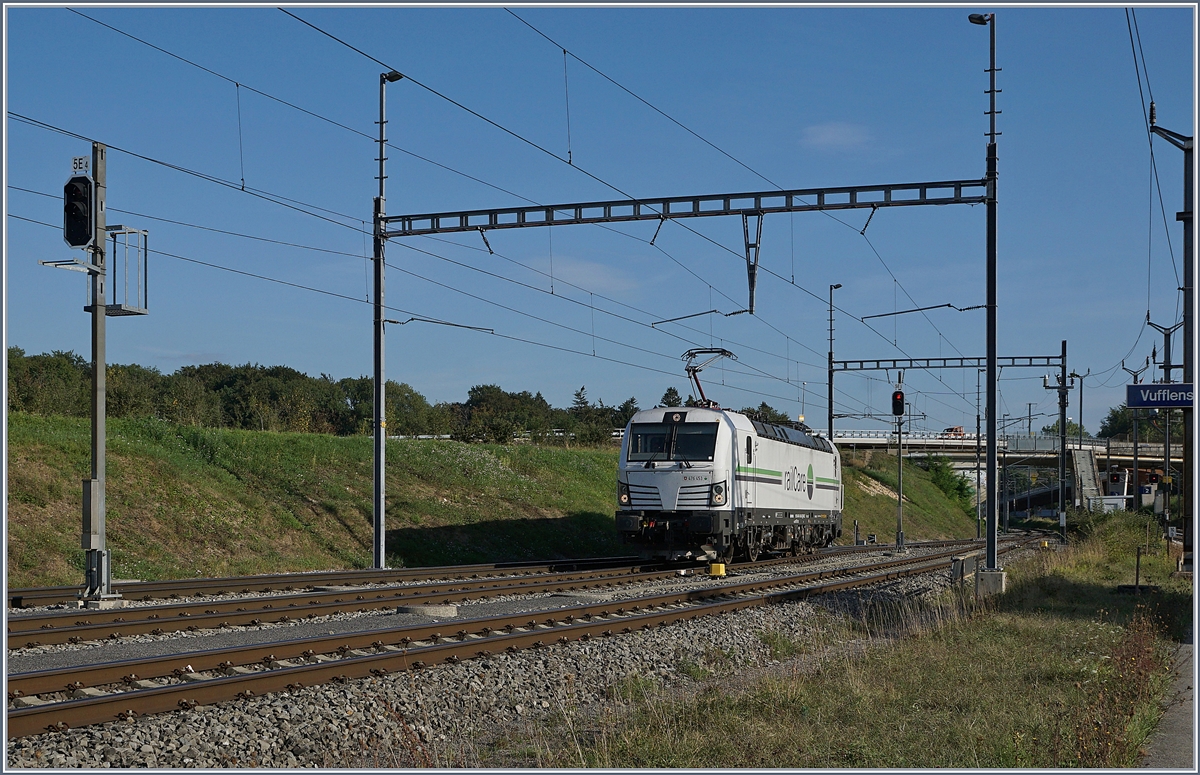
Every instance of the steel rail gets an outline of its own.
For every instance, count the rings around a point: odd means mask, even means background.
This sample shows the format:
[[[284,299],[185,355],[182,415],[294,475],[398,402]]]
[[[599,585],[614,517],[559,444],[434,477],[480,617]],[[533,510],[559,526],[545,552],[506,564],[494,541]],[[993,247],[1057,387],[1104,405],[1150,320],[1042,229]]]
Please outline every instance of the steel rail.
[[[379,570],[365,569],[274,574],[234,577],[114,582],[112,587],[126,599],[143,600],[228,594],[246,594],[257,592],[290,591],[318,585],[349,585],[444,579],[458,580],[498,574],[535,574],[575,571],[590,567],[630,567],[661,564],[630,556],[605,558],[575,559],[544,562],[512,562],[449,566],[435,566]],[[76,586],[57,586],[41,588],[16,588],[8,590],[9,606],[15,608],[29,608],[77,602],[83,588]],[[834,552],[858,549],[862,547],[833,547]]]
[[[280,596],[249,600],[191,603],[180,606],[160,606],[10,618],[7,645],[10,649],[32,646],[70,643],[148,633],[155,634],[267,623],[284,623],[298,619],[309,619],[347,611],[363,612],[394,607],[399,604],[448,604],[508,594],[529,594],[572,591],[658,580],[675,576],[677,569],[642,573],[601,572],[533,581],[525,578],[506,582],[488,580],[465,585],[461,581],[436,586],[432,589],[422,586],[396,587]],[[127,618],[136,613],[143,618]]]
[[[480,574],[519,573],[535,574],[579,569],[599,565],[619,566],[645,564],[644,560],[631,556],[620,557],[528,562],[492,563],[452,566],[435,566],[378,570],[364,569],[273,574],[233,577],[114,582],[112,588],[126,598],[143,600],[203,594],[247,593],[299,589],[315,585],[330,585],[388,583],[417,580],[474,578]],[[80,586],[55,586],[57,587],[8,589],[9,607],[24,608],[76,602],[82,591]]]
[[[310,619],[350,610],[361,612],[391,607],[399,603],[454,603],[506,594],[530,594],[572,591],[652,581],[676,575],[680,569],[641,572],[633,568],[535,576],[495,577],[469,582],[457,581],[400,587],[323,591],[249,599],[215,600],[128,609],[77,610],[8,618],[6,646],[10,649],[108,639],[130,635],[190,631],[267,623],[283,623],[302,618]],[[826,554],[763,561],[738,567],[758,567],[808,561],[830,556]],[[839,553],[850,553],[865,547],[846,547]]]
[[[454,662],[495,653],[614,634],[614,624],[624,633],[708,615],[866,585],[943,568],[945,559],[958,553],[953,551],[920,557],[912,557],[853,568],[821,571],[784,578],[622,601],[631,607],[614,608],[612,603],[557,610],[542,623],[528,613],[455,623],[479,628],[474,634],[464,626],[453,636],[459,639],[442,643],[446,623],[359,634],[354,638],[374,638],[370,645],[383,652],[354,654],[335,661],[277,667],[266,672],[207,679],[11,710],[7,713],[9,738],[35,734],[47,729],[63,729],[235,699],[338,680],[346,680],[424,667],[437,661]],[[11,676],[9,689],[38,691],[37,683],[74,676],[63,689],[77,688],[88,670],[96,684],[138,681],[134,663],[150,666],[147,659],[67,670]],[[345,635],[284,643],[264,644],[243,651],[245,656],[271,650],[256,659],[279,663],[283,649],[305,649],[294,656],[308,656],[338,640],[337,652],[350,653],[353,648]],[[160,660],[160,671],[170,664],[172,673],[229,667],[229,649],[180,655]],[[756,595],[766,589],[822,581],[836,575],[857,577]],[[693,607],[637,613],[642,610],[690,603]],[[737,599],[696,604],[700,601],[739,594]],[[394,638],[402,632],[397,646],[386,644],[384,637]],[[209,664],[223,655],[222,663]],[[865,577],[860,574],[884,570]]]
[[[183,668],[192,668],[189,672],[200,672],[220,667],[236,657],[240,665],[252,664],[268,656],[287,659],[314,653],[328,653],[367,646],[406,644],[434,637],[456,625],[458,635],[538,624],[529,611],[467,620],[416,625],[329,636],[317,636],[287,641],[211,650],[17,674],[9,676],[9,692],[17,696],[59,691],[66,687],[95,686],[122,681],[131,674],[139,678],[168,677]],[[852,573],[914,563],[936,561],[957,553],[949,552],[887,561],[869,565],[820,570],[778,579],[759,580],[673,592],[622,601],[606,602],[553,610],[566,617],[621,615],[647,606],[674,605],[781,585],[810,582]]]

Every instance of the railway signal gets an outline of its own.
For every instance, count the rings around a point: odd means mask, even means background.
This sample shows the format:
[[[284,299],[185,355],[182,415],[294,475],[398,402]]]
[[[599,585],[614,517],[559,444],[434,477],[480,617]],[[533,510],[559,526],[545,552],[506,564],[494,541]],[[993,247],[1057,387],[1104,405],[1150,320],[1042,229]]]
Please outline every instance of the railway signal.
[[[94,245],[95,231],[95,183],[91,177],[86,175],[73,175],[64,185],[64,210],[63,233],[64,239],[70,247],[86,249]]]
[[[896,416],[901,416],[905,414],[905,398],[902,390],[895,390],[892,395],[892,414]]]
[[[85,553],[85,582],[78,604],[86,608],[116,608],[125,605],[121,595],[113,591],[111,580],[111,557],[106,542],[106,317],[143,315],[148,313],[145,286],[148,235],[146,231],[118,225],[107,226],[105,209],[106,187],[106,145],[93,141],[91,156],[73,157],[70,176],[64,186],[63,238],[70,247],[86,250],[87,259],[40,260],[38,264],[86,273],[89,278],[90,304],[83,309],[91,315],[92,364],[91,409],[91,476],[83,481],[81,547]],[[113,243],[112,257],[116,258],[118,245],[123,248],[123,268],[115,261],[110,268],[106,239],[110,237]],[[134,254],[134,296],[130,296],[130,246]],[[124,293],[117,288],[116,278],[124,271]],[[111,284],[114,304],[107,304],[106,286]]]

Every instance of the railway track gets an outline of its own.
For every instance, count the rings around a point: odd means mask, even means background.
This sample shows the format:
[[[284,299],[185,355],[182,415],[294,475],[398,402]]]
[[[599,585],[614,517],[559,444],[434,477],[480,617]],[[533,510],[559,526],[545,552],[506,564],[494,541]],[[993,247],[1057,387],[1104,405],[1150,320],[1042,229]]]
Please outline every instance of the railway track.
[[[451,604],[515,594],[562,593],[656,581],[696,569],[657,564],[647,571],[643,566],[605,567],[593,570],[511,576],[489,576],[476,580],[459,567],[456,580],[383,587],[320,585],[299,593],[224,600],[208,599],[199,601],[103,610],[75,609],[9,617],[7,624],[7,648],[14,649],[37,646],[98,641],[143,634],[159,635],[175,632],[281,623],[342,613],[389,609],[399,605]],[[780,558],[739,565],[739,569],[763,568],[785,563],[805,562],[834,555],[880,550],[876,547],[842,547],[823,553]],[[969,541],[921,543],[913,546],[960,546]],[[301,582],[295,581],[286,587],[294,588]]]
[[[9,675],[8,737],[19,737],[53,729],[59,730],[326,683],[399,672],[512,651],[622,634],[699,617],[882,582],[908,575],[945,569],[958,548],[922,556],[894,558],[870,564],[698,588],[621,601],[578,606],[534,614],[521,613],[452,622],[431,623],[360,633],[305,638],[288,641]]]
[[[477,579],[495,576],[538,575],[610,568],[662,565],[631,556],[573,559],[542,562],[514,562],[390,569],[363,569],[213,578],[113,582],[113,589],[129,602],[209,596],[297,591],[320,586],[348,586],[378,584],[399,584],[420,581]],[[78,585],[38,588],[18,588],[7,591],[9,608],[24,609],[76,603],[83,590]],[[832,551],[853,551],[862,547],[834,547]]]
[[[517,562],[391,569],[363,569],[213,578],[113,582],[113,590],[129,600],[146,600],[228,594],[299,590],[315,586],[382,584],[441,579],[455,580],[498,575],[531,575],[587,569],[641,565],[645,561],[632,556],[523,563]],[[9,589],[8,599],[10,608],[28,608],[75,603],[83,591],[80,586],[55,586],[57,587]]]

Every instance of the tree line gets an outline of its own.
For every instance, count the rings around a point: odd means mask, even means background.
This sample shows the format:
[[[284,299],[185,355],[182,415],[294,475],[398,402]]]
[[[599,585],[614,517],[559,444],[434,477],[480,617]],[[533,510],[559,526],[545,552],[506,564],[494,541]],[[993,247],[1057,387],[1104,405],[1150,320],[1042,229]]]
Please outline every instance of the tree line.
[[[335,379],[326,374],[314,378],[287,366],[209,364],[183,367],[170,374],[135,364],[110,364],[106,371],[106,404],[109,417],[155,417],[172,423],[208,427],[353,435],[372,433],[373,407],[373,379],[369,377]],[[616,407],[588,400],[585,386],[576,391],[571,408],[554,408],[540,393],[508,392],[493,384],[471,387],[466,401],[431,403],[408,383],[386,382],[387,427],[389,435],[448,435],[459,440],[505,442],[525,432],[534,438],[597,443],[611,437],[612,428],[622,427],[640,407],[632,396]],[[8,409],[45,415],[90,416],[91,363],[72,351],[27,355],[19,346],[8,348]],[[554,436],[554,430],[566,430],[566,435]]]
[[[155,417],[178,424],[259,430],[309,432],[349,435],[370,433],[373,414],[373,380],[369,377],[335,379],[326,374],[314,378],[287,366],[209,364],[182,367],[170,374],[135,364],[110,364],[106,372],[107,413],[113,417]],[[640,408],[633,396],[614,406],[589,400],[585,385],[575,392],[571,407],[555,408],[539,393],[505,391],[497,385],[478,385],[468,390],[467,401],[431,403],[408,383],[386,382],[387,429],[390,435],[447,435],[459,440],[504,443],[524,433],[535,439],[594,444],[610,438],[613,429],[623,427]],[[90,416],[91,363],[70,350],[28,356],[21,347],[8,347],[8,408],[43,415]],[[1132,413],[1123,404],[1110,409],[1096,436],[1123,440],[1132,438]],[[757,407],[743,407],[740,412],[763,422],[788,423],[788,415],[763,402]],[[1143,411],[1138,437],[1145,442],[1162,442],[1163,417],[1149,419]],[[661,406],[695,406],[695,399],[669,387],[658,401]],[[1183,439],[1182,421],[1177,412],[1171,427],[1172,439]],[[1068,436],[1075,437],[1079,427],[1068,419]],[[1057,422],[1042,429],[1045,433],[1057,433]]]

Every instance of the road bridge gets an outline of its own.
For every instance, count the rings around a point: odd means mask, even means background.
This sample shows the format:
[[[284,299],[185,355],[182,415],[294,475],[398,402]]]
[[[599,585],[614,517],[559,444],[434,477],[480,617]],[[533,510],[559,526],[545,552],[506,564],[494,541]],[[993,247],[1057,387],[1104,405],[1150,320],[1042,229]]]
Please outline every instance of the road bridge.
[[[1128,469],[1134,465],[1134,446],[1132,442],[1077,437],[1068,438],[1066,476],[1067,502],[1079,505],[1097,504],[1106,491],[1104,477],[1110,469]],[[981,492],[986,488],[986,468],[983,464],[984,439],[971,432],[916,432],[903,434],[903,456],[909,458],[941,457],[947,459],[953,469],[973,483],[978,460]],[[1057,435],[1004,435],[997,442],[999,468],[1057,468],[1060,440]],[[897,444],[896,433],[882,430],[835,430],[834,441],[843,454],[875,450],[895,455]],[[1044,480],[1026,489],[998,493],[1003,509],[1052,508],[1057,502],[1058,482]],[[1138,442],[1138,468],[1144,472],[1163,471],[1164,444]],[[1171,467],[1181,469],[1183,457],[1182,444],[1171,444]],[[1080,481],[1080,493],[1075,492],[1075,482]]]
[[[987,440],[972,433],[919,432],[904,432],[903,441],[905,457],[945,456],[955,463],[969,460],[973,467],[977,448],[982,459]],[[1057,460],[1059,449],[1059,436],[1035,435],[1002,435],[997,442],[997,449],[1001,454],[1017,456],[1022,464],[1033,465]],[[1066,450],[1091,450],[1102,464],[1102,469],[1107,470],[1110,464],[1119,467],[1133,466],[1134,443],[1093,438],[1068,438]],[[898,439],[894,430],[836,430],[833,441],[843,452],[861,449],[877,449],[894,455]],[[1138,442],[1139,467],[1144,469],[1161,468],[1164,452],[1163,443]],[[1183,444],[1171,444],[1171,462],[1173,466],[1182,465]]]

